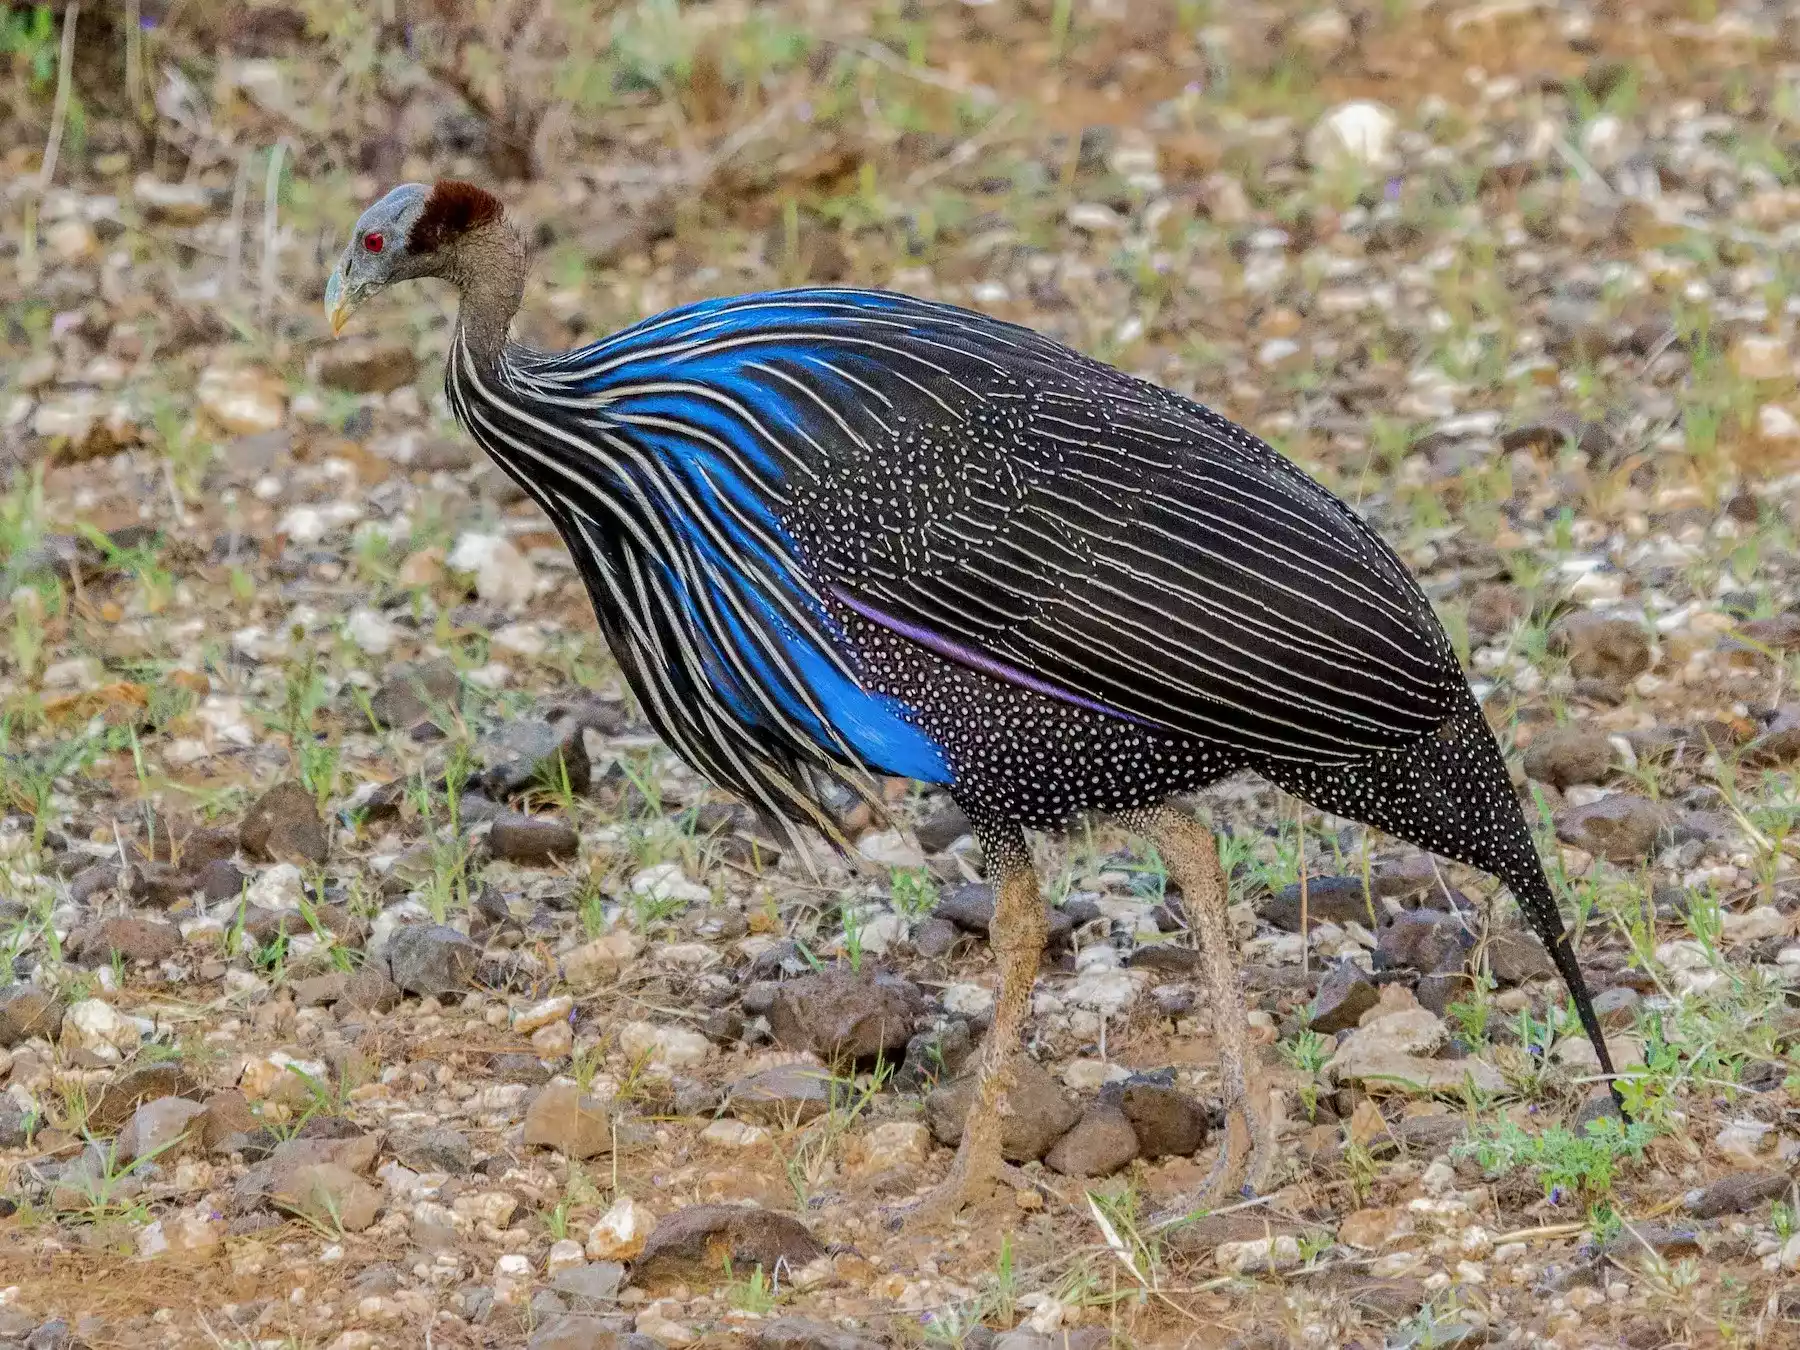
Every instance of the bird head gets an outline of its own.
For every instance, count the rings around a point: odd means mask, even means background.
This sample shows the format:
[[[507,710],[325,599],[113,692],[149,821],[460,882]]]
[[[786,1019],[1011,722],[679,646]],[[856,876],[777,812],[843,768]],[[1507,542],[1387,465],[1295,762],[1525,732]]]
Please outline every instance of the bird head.
[[[325,308],[334,333],[340,332],[352,312],[372,294],[397,281],[426,277],[459,278],[463,250],[470,237],[499,221],[504,211],[499,200],[482,188],[452,179],[430,185],[411,183],[397,186],[368,208],[357,220],[350,241],[326,285]]]

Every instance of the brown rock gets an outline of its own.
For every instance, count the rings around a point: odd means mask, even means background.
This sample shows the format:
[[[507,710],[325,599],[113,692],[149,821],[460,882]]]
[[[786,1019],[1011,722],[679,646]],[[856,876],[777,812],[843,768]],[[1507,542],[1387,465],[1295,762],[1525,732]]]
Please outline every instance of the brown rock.
[[[1795,1184],[1794,1178],[1783,1172],[1775,1171],[1738,1172],[1727,1176],[1702,1189],[1689,1193],[1685,1202],[1687,1211],[1693,1218],[1708,1219],[1749,1211],[1786,1194]]]
[[[917,987],[907,981],[890,975],[831,970],[782,984],[768,1015],[774,1037],[784,1048],[811,1051],[828,1063],[841,1066],[900,1051],[906,1046],[923,1003]]]
[[[1639,862],[1651,855],[1658,846],[1659,839],[1672,826],[1672,815],[1665,806],[1642,797],[1619,793],[1582,806],[1562,808],[1554,817],[1556,832],[1560,840],[1608,861],[1624,863]]]
[[[369,961],[350,973],[344,985],[342,1001],[358,1009],[382,1012],[390,1011],[401,1002],[401,991],[389,977],[383,962]]]
[[[552,1315],[533,1332],[525,1350],[618,1350],[622,1344],[619,1333],[612,1329],[612,1319],[586,1312],[577,1311]],[[649,1341],[650,1346],[660,1344],[652,1340],[633,1337]]]
[[[1800,704],[1789,703],[1779,706],[1762,731],[1743,748],[1739,761],[1750,768],[1772,768],[1800,759]]]
[[[1472,637],[1483,640],[1490,639],[1508,631],[1531,612],[1529,596],[1521,588],[1495,583],[1488,583],[1477,588],[1468,605],[1467,626]]]
[[[122,916],[104,920],[84,932],[80,946],[81,963],[91,967],[109,964],[116,952],[123,961],[152,963],[168,959],[180,949],[182,944],[179,929],[173,924],[164,921],[132,916]]]
[[[326,974],[295,980],[291,986],[297,1007],[327,1006],[343,1000],[350,976],[341,971],[333,971]]]
[[[1075,1125],[1081,1114],[1078,1106],[1035,1060],[1021,1053],[1013,1058],[1014,1081],[1008,1095],[1008,1109],[1002,1124],[1002,1152],[1009,1161],[1023,1163],[1041,1159],[1061,1136]],[[972,1074],[935,1088],[926,1098],[926,1119],[936,1140],[952,1148],[960,1143],[969,1104],[974,1100],[975,1080]]]
[[[527,1145],[548,1148],[576,1161],[611,1152],[612,1142],[609,1103],[585,1096],[572,1084],[553,1084],[543,1088],[529,1106],[524,1123],[524,1141]]]
[[[1077,1177],[1100,1177],[1109,1175],[1130,1163],[1139,1153],[1139,1143],[1131,1122],[1120,1108],[1097,1102],[1087,1110],[1073,1128],[1054,1144],[1045,1158],[1046,1165],[1060,1174]]]
[[[1495,979],[1504,985],[1519,985],[1534,979],[1555,975],[1556,969],[1548,952],[1534,935],[1515,929],[1503,929],[1492,934],[1484,948],[1489,967]]]
[[[1652,662],[1650,641],[1641,624],[1623,617],[1584,612],[1571,615],[1558,623],[1552,633],[1553,644],[1568,655],[1571,674],[1578,679],[1598,679],[1621,687],[1650,669]]]
[[[107,1134],[120,1130],[143,1103],[167,1097],[198,1099],[202,1091],[201,1084],[178,1062],[164,1062],[137,1066],[121,1074],[106,1086],[87,1114],[89,1127],[94,1133]]]
[[[283,1170],[269,1189],[268,1198],[275,1207],[304,1218],[328,1230],[341,1228],[344,1232],[359,1232],[373,1226],[380,1212],[384,1198],[381,1190],[339,1163],[322,1162],[300,1164]]]
[[[403,344],[372,339],[345,339],[326,345],[316,359],[316,378],[327,387],[355,394],[386,393],[414,381],[418,371],[418,361],[411,348]]]
[[[632,1269],[633,1284],[645,1288],[674,1282],[699,1283],[714,1279],[725,1267],[746,1274],[757,1268],[773,1273],[782,1264],[794,1271],[826,1252],[824,1246],[796,1219],[775,1212],[732,1205],[697,1205],[680,1209],[662,1218],[650,1234]]]
[[[235,1136],[246,1134],[259,1128],[260,1122],[252,1111],[248,1098],[238,1089],[230,1089],[213,1094],[205,1100],[204,1113],[199,1123],[200,1143],[207,1152],[220,1151]]]
[[[556,860],[575,857],[579,849],[579,839],[573,827],[560,816],[532,816],[504,809],[492,821],[489,843],[495,858],[523,865],[543,865]]]
[[[1147,1158],[1192,1155],[1203,1145],[1208,1133],[1207,1114],[1200,1104],[1173,1086],[1172,1074],[1138,1074],[1122,1082],[1107,1085],[1101,1090],[1100,1101],[1118,1105],[1133,1127],[1140,1155]]]
[[[56,996],[34,985],[22,984],[0,991],[0,1045],[10,1048],[31,1037],[40,1037],[54,1042],[60,1033],[64,1006]]]
[[[1597,729],[1565,724],[1544,728],[1535,735],[1523,754],[1523,767],[1530,777],[1560,790],[1576,784],[1593,784],[1606,781],[1618,759],[1618,754],[1607,734]]]
[[[328,858],[328,836],[311,793],[297,781],[285,781],[274,786],[253,804],[240,825],[239,842],[245,854],[254,860],[323,864]]]

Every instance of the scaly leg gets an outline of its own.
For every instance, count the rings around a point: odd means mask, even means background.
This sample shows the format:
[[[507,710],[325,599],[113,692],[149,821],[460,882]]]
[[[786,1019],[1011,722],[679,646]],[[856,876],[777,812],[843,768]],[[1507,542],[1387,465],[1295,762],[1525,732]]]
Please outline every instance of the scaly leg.
[[[990,1027],[981,1052],[974,1094],[951,1173],[918,1206],[914,1218],[946,1218],[959,1212],[1010,1172],[1001,1155],[1002,1125],[1007,1112],[1006,1095],[1013,1078],[1013,1065],[1047,931],[1044,908],[1022,832],[1015,826],[979,830],[987,874],[994,879],[997,900],[989,937],[999,965],[1000,983]]]
[[[1267,1177],[1273,1155],[1273,1117],[1259,1108],[1259,1094],[1251,1089],[1248,1013],[1239,978],[1228,916],[1229,892],[1212,834],[1194,819],[1166,806],[1123,814],[1122,822],[1154,843],[1169,872],[1181,886],[1187,914],[1198,935],[1212,998],[1212,1011],[1227,1109],[1226,1137],[1204,1184],[1177,1208],[1182,1211],[1215,1207],[1220,1201],[1237,1197],[1241,1188],[1260,1189]]]

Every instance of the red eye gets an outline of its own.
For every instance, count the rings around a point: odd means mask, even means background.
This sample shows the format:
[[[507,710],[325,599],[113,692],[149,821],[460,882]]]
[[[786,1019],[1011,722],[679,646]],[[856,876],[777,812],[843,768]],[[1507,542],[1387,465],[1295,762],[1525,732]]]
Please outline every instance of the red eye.
[[[377,254],[381,252],[386,244],[383,234],[378,231],[369,231],[363,238],[363,246],[368,252]]]

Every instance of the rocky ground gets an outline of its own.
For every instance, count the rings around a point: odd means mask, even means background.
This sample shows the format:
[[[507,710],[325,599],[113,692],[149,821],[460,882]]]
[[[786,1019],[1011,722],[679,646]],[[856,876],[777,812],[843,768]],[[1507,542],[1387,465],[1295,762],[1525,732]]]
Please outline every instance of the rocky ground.
[[[72,42],[47,6],[0,9],[0,454],[9,482],[0,501],[0,933],[11,981],[0,993],[0,1346],[607,1346],[1768,1346],[1800,1343],[1800,1077],[1795,1077],[1800,605],[1800,15],[1779,3],[1111,3],[445,4],[131,4],[82,7]],[[900,1226],[899,1211],[946,1171],[994,981],[979,857],[947,800],[890,783],[891,821],[841,801],[856,866],[770,838],[662,750],[620,684],[555,535],[453,426],[440,391],[447,297],[420,289],[373,302],[335,345],[319,312],[323,278],[359,208],[393,180],[455,174],[500,183],[539,248],[522,333],[558,347],[682,300],[808,279],[889,285],[1026,322],[1240,418],[1361,506],[1424,578],[1510,748],[1626,1083],[1634,1125],[1613,1117],[1549,964],[1490,882],[1243,780],[1198,802],[1221,832],[1264,1070],[1287,1094],[1278,1177],[1256,1201],[1163,1223],[1212,1160],[1219,1106],[1210,1018],[1178,892],[1105,821],[1040,846],[1055,943],[1038,979],[1008,1152],[1035,1182],[937,1231]]]

